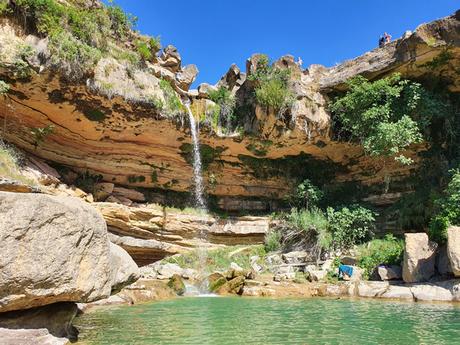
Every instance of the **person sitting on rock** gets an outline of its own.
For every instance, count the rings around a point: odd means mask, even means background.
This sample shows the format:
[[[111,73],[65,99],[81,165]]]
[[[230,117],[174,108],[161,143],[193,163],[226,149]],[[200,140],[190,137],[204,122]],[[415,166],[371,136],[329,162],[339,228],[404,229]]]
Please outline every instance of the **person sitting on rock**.
[[[387,44],[391,42],[392,36],[390,35],[386,32],[384,33],[385,43],[386,44]]]
[[[385,44],[385,38],[382,34],[379,39],[379,48],[382,48]]]

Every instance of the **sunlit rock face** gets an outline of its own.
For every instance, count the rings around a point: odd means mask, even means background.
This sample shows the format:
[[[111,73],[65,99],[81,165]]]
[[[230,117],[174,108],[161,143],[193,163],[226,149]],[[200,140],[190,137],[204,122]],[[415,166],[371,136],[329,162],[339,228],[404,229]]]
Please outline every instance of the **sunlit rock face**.
[[[355,59],[331,68],[315,65],[303,70],[290,55],[283,57],[274,65],[291,70],[289,85],[295,97],[293,105],[282,115],[254,104],[254,84],[246,77],[254,72],[255,55],[248,60],[246,74],[233,65],[216,86],[226,86],[235,96],[244,116],[244,135],[224,137],[202,126],[200,136],[206,191],[212,206],[230,211],[270,211],[281,207],[285,196],[300,179],[309,178],[315,183],[339,190],[353,185],[353,192],[347,193],[357,199],[366,198],[378,205],[392,204],[404,190],[404,183],[394,184],[382,197],[384,177],[389,172],[392,181],[402,180],[414,170],[417,164],[409,167],[387,162],[384,174],[382,163],[365,155],[358,146],[335,141],[327,105],[331,93],[344,90],[346,80],[359,74],[375,79],[398,71],[406,77],[421,79],[440,75],[449,81],[449,89],[454,92],[460,91],[458,73],[460,57],[460,16],[456,14],[422,26],[413,33]],[[101,60],[92,76],[81,82],[68,82],[48,68],[46,61],[31,60],[37,72],[28,80],[14,79],[9,70],[17,44],[30,41],[36,49],[46,52],[46,42],[27,35],[3,21],[0,30],[0,77],[12,84],[8,97],[0,99],[0,121],[7,140],[61,168],[101,176],[104,181],[127,187],[140,187],[147,201],[187,204],[192,189],[191,140],[188,126],[184,115],[163,113],[144,100],[148,90],[160,101],[166,97],[160,86],[161,79],[170,81],[178,97],[183,95],[197,72],[193,67],[182,68],[180,55],[174,47],[168,46],[155,62],[149,63],[147,69],[131,74],[121,62]],[[204,86],[193,93],[192,106],[212,107],[207,93],[212,87]],[[30,129],[54,125],[53,132],[38,145]],[[445,64],[437,66],[436,61],[445,57],[446,51],[451,55]],[[425,149],[422,145],[408,154],[418,163],[416,152]],[[111,83],[110,91],[100,89]]]

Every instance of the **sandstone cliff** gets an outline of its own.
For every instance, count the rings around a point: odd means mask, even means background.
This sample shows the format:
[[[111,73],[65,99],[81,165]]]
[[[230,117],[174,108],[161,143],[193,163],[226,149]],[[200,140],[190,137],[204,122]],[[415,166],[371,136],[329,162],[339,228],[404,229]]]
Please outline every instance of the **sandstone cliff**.
[[[168,97],[190,97],[196,114],[212,105],[207,91],[213,86],[201,85],[198,91],[188,89],[198,72],[194,66],[181,66],[180,55],[174,47],[168,46],[153,60],[133,70],[124,62],[111,57],[100,58],[91,75],[77,81],[68,81],[53,67],[47,46],[47,38],[39,37],[8,19],[3,19],[0,29],[0,77],[10,83],[11,89],[6,98],[0,100],[0,121],[4,124],[3,133],[7,140],[55,165],[70,184],[85,175],[130,188],[138,188],[145,196],[145,200],[182,206],[188,203],[192,180],[189,129],[181,110],[161,110],[144,100],[151,99],[167,103]],[[229,211],[268,211],[277,208],[298,180],[308,178],[332,191],[332,196],[349,196],[354,200],[364,198],[378,205],[390,204],[411,186],[394,183],[389,192],[383,189],[384,176],[381,163],[363,154],[361,148],[335,139],[326,103],[331,92],[343,90],[345,81],[360,73],[370,78],[377,78],[399,71],[406,77],[419,79],[441,76],[449,81],[448,89],[453,92],[459,92],[459,77],[451,71],[458,71],[459,51],[459,12],[453,15],[419,27],[415,32],[355,59],[331,68],[315,65],[304,70],[295,64],[292,56],[285,56],[274,64],[290,70],[290,87],[295,95],[295,102],[283,117],[254,104],[251,99],[254,90],[247,76],[253,73],[257,54],[248,60],[245,74],[233,65],[219,83],[235,94],[238,106],[244,110],[244,135],[220,136],[211,130],[202,127],[201,137],[205,179],[211,206]],[[16,76],[13,68],[24,43],[34,52],[24,61],[35,71],[25,79]],[[396,163],[387,167],[393,181],[402,180],[415,170],[417,166],[405,167]],[[38,144],[30,130],[53,125],[53,132]],[[167,90],[160,85],[165,79],[173,86]],[[413,158],[419,162],[416,152],[425,148],[414,146]]]

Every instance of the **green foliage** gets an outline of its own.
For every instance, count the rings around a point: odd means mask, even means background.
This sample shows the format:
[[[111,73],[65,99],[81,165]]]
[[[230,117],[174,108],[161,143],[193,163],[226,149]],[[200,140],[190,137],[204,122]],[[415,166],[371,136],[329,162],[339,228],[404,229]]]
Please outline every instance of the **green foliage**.
[[[100,8],[87,8],[76,2],[60,2],[56,0],[18,0],[8,3],[8,9],[14,10],[15,15],[22,16],[27,27],[33,27],[38,34],[50,37],[50,49],[55,67],[63,65],[65,73],[72,78],[82,78],[104,54],[113,52],[116,58],[121,56],[136,64],[138,56],[126,53],[124,48],[114,49],[113,47],[125,42],[132,37],[132,29],[136,22],[136,18],[124,12],[119,6],[113,5],[112,1]],[[156,52],[160,47],[159,38],[146,38],[138,49],[143,58],[152,58],[152,51]]]
[[[0,0],[0,15],[3,15],[10,12],[11,11],[8,6],[9,6],[8,1],[9,0]]]
[[[24,158],[22,153],[12,146],[7,144],[0,139],[0,176],[9,178],[18,181],[27,185],[34,185],[34,181],[24,176],[21,172],[21,167],[23,163]]]
[[[169,81],[162,79],[160,81],[160,87],[163,92],[166,102],[163,109],[166,113],[165,115],[169,117],[176,116],[184,112],[185,110],[183,105],[178,95],[174,90]]]
[[[0,80],[0,95],[4,95],[8,93],[10,89],[10,85],[2,80]]]
[[[364,277],[368,279],[379,265],[399,265],[402,260],[404,249],[404,244],[403,240],[397,239],[392,234],[388,234],[382,239],[375,239],[358,247],[358,266],[364,269]]]
[[[345,207],[339,210],[335,210],[329,206],[327,209],[327,220],[329,224],[329,230],[332,236],[333,248],[347,249],[352,247],[353,245],[361,243],[372,236],[375,225],[375,213],[361,206],[353,206],[349,208]]]
[[[273,252],[278,251],[280,250],[282,245],[281,246],[282,235],[280,231],[278,230],[270,230],[265,236],[264,243],[265,251],[268,252]]]
[[[409,164],[412,160],[398,153],[408,148],[412,144],[422,142],[422,137],[423,121],[416,122],[416,115],[419,111],[420,100],[422,93],[420,84],[406,80],[402,80],[398,73],[392,76],[371,82],[361,76],[354,78],[348,82],[350,90],[343,96],[336,99],[330,106],[331,111],[336,115],[343,129],[349,133],[351,138],[361,143],[368,154],[379,156],[396,157],[402,164]]]
[[[148,44],[148,43],[142,40],[138,40],[136,43],[137,51],[143,60],[147,61],[151,60],[152,56],[152,53]]]
[[[49,135],[53,133],[54,129],[54,125],[48,125],[48,126],[41,128],[32,128],[31,131],[30,131],[34,139],[34,145],[36,149]]]
[[[306,179],[298,185],[293,195],[289,197],[289,202],[293,207],[302,208],[306,208],[308,209],[317,206],[319,202],[322,198],[324,194],[318,187],[311,183],[310,179]]]
[[[35,54],[33,48],[29,45],[25,44],[21,44],[18,48],[18,50],[15,56],[13,66],[10,66],[10,68],[13,73],[14,77],[21,79],[27,79],[31,77],[34,71],[29,65],[28,60]]]
[[[267,108],[273,109],[276,113],[281,113],[289,107],[290,107],[293,101],[293,95],[288,86],[290,71],[286,69],[280,69],[273,66],[270,62],[267,56],[264,55],[257,60],[255,72],[249,76],[249,80],[254,81],[256,85],[255,90],[255,96],[258,103],[259,104]]]
[[[211,111],[212,117],[211,123],[215,124],[214,128],[221,127],[225,128],[227,132],[231,132],[232,122],[234,119],[234,111],[236,103],[234,95],[226,88],[222,86],[216,90],[209,91],[209,97],[212,101],[216,103],[219,108],[212,112]]]
[[[221,271],[219,272],[227,271],[229,268],[231,263],[234,262],[244,269],[251,269],[251,256],[259,256],[258,264],[263,264],[266,253],[263,245],[255,245],[251,246],[234,246],[216,249],[211,249],[207,251],[205,255],[198,249],[182,255],[175,255],[171,257],[163,259],[162,263],[166,262],[178,264],[180,267],[184,268],[203,269],[201,258],[205,257],[206,261],[206,269],[210,272]]]
[[[447,240],[447,228],[451,225],[460,225],[460,170],[456,169],[451,171],[452,177],[443,194],[436,202],[436,208],[438,211],[435,217],[430,221],[429,233],[430,239],[439,243],[445,243]]]
[[[78,79],[84,76],[88,70],[92,69],[102,56],[101,51],[86,44],[77,39],[68,32],[63,31],[58,34],[51,37],[49,47],[52,54],[51,59],[52,63],[63,71],[69,79]]]
[[[425,67],[433,71],[439,68],[447,65],[454,57],[453,53],[452,52],[448,50],[444,50],[437,56],[430,61],[426,63],[421,65],[420,67]]]
[[[149,42],[150,49],[155,53],[159,51],[160,50],[162,46],[161,45],[161,37],[159,36],[155,37],[150,37]]]
[[[137,21],[137,17],[123,11],[121,7],[114,5],[112,5],[113,1],[110,1],[111,5],[107,7],[107,12],[109,17],[111,21],[111,28],[116,35],[121,39],[125,39],[128,34],[132,28],[136,25]]]
[[[147,61],[151,61],[152,59],[155,55],[157,51],[161,49],[160,37],[152,38],[154,37],[149,37],[146,39],[145,37],[136,41],[136,45],[137,51],[143,60]]]
[[[128,182],[131,183],[140,183],[145,181],[145,176],[139,175],[132,175],[128,176]]]

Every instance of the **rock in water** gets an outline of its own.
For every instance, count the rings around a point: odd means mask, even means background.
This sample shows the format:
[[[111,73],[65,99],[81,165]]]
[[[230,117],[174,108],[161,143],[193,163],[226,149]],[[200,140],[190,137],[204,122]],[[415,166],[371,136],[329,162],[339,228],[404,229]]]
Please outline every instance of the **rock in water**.
[[[426,233],[405,233],[405,247],[403,265],[403,280],[407,283],[412,283],[426,281],[434,275],[435,269],[435,261],[437,244],[433,242],[429,241],[428,237]]]
[[[112,275],[109,263],[109,244],[105,221],[96,210],[76,198],[60,197],[38,194],[23,194],[0,192],[0,312],[30,308],[64,301],[81,302],[89,302],[108,297],[111,291]]]
[[[451,226],[448,230],[448,236],[447,251],[452,271],[456,277],[460,277],[460,227]]]
[[[186,288],[181,276],[177,274],[174,274],[170,279],[167,285],[172,289],[173,289],[176,294],[180,296],[184,294],[186,290]]]
[[[112,271],[112,276],[111,293],[113,294],[117,293],[124,287],[133,283],[139,279],[140,275],[139,269],[134,261],[125,250],[120,247],[116,244],[110,243],[110,264]]]

